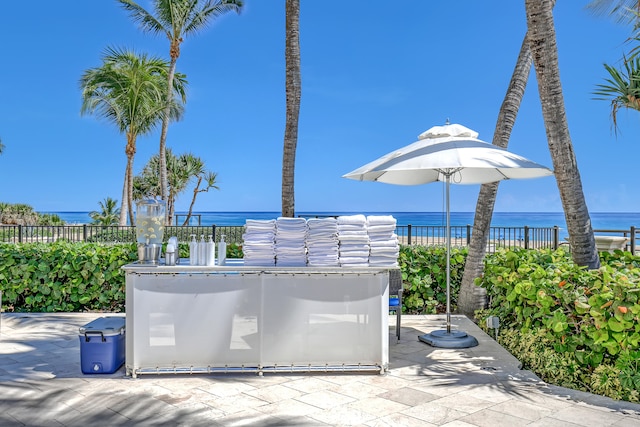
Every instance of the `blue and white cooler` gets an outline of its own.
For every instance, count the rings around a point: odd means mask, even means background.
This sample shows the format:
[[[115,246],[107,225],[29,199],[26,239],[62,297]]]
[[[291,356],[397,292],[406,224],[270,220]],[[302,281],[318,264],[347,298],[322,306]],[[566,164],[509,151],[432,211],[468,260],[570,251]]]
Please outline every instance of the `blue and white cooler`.
[[[81,369],[84,374],[109,374],[113,373],[121,367],[125,360],[125,317],[101,317],[79,328]]]

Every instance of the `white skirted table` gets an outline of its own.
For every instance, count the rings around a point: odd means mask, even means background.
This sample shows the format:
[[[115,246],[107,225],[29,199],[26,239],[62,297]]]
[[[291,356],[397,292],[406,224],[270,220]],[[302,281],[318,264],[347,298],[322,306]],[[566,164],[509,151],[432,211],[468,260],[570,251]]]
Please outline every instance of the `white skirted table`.
[[[389,335],[388,324],[388,298],[389,270],[383,267],[338,268],[334,267],[247,267],[239,260],[230,260],[229,265],[209,267],[184,265],[170,266],[133,263],[122,267],[126,274],[126,374],[135,377],[142,374],[252,372],[261,375],[265,372],[366,371],[384,373],[388,368]]]

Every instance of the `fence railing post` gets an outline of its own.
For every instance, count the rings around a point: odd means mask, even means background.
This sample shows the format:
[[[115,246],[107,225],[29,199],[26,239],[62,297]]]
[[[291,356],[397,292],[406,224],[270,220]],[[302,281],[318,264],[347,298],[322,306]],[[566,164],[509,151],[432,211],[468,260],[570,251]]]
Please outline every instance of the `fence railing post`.
[[[411,245],[411,231],[412,227],[411,224],[408,224],[407,227],[407,244],[410,245]]]
[[[559,245],[559,228],[558,226],[554,226],[553,231],[553,248],[554,250],[558,249]]]
[[[87,225],[85,224],[83,224],[83,242],[86,242],[87,240]]]
[[[471,241],[471,226],[472,225],[468,224],[466,226],[466,236],[467,246],[469,246]]]
[[[524,225],[524,249],[529,249],[530,230],[529,226]]]
[[[18,242],[21,243],[23,242],[23,227],[22,225],[18,225]]]
[[[630,229],[630,250],[632,255],[635,255],[636,234],[636,228],[635,226],[631,226]]]

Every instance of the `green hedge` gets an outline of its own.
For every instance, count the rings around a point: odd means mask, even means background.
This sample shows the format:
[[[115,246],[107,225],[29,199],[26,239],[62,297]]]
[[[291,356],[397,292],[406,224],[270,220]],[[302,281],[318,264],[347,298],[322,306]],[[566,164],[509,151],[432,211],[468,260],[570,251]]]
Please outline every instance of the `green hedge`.
[[[3,310],[8,311],[39,312],[124,311],[124,298],[125,290],[124,275],[120,267],[137,259],[136,244],[71,243],[60,241],[55,243],[30,243],[14,244],[0,243],[0,288],[3,292]],[[444,311],[446,300],[446,250],[441,247],[406,247],[401,248],[399,262],[401,266],[405,283],[404,305],[406,313],[434,313]],[[451,263],[451,307],[455,308],[467,250],[453,248]],[[242,247],[234,244],[227,244],[227,258],[242,258]],[[188,262],[188,244],[181,242],[179,249],[183,262]]]
[[[4,311],[43,312],[124,311],[125,289],[125,277],[120,267],[135,260],[137,253],[135,244],[117,245],[105,245],[89,243],[77,243],[58,242],[50,244],[37,243],[15,244],[0,244],[0,289],[3,293],[2,302]]]
[[[477,284],[487,289],[490,300],[489,309],[478,313],[477,317],[481,326],[485,325],[484,319],[488,316],[499,316],[502,327],[498,341],[508,349],[529,369],[550,383],[607,396],[612,398],[638,402],[640,397],[640,298],[640,258],[623,251],[601,254],[601,269],[587,270],[574,264],[569,254],[562,249],[557,250],[516,250],[502,251],[486,258],[483,278],[477,279]]]
[[[422,246],[402,246],[399,255],[399,263],[402,273],[404,289],[403,294],[403,312],[410,314],[433,314],[446,312],[446,248],[437,246],[428,247]],[[450,295],[451,311],[455,311],[457,307],[457,298],[461,284],[466,258],[468,252],[467,248],[459,248],[455,247],[451,249],[450,268]]]
[[[0,243],[0,289],[3,293],[2,302],[4,311],[33,312],[69,312],[100,311],[123,312],[125,307],[125,276],[121,266],[137,260],[137,245],[133,243],[108,244],[96,243],[73,243],[59,241],[54,243],[28,243],[16,244]],[[227,258],[242,258],[241,247],[235,244],[228,244],[227,249]],[[187,243],[181,243],[178,249],[183,262],[188,263],[189,249]]]

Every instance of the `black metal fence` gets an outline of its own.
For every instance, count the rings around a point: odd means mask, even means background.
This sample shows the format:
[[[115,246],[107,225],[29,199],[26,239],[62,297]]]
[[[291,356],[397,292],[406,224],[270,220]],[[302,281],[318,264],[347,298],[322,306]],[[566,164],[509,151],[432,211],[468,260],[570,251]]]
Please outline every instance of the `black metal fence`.
[[[49,243],[61,240],[72,242],[131,243],[136,242],[135,226],[108,226],[86,225],[42,226],[0,225],[0,242],[18,243],[33,242]],[[213,226],[166,226],[165,231],[165,241],[171,236],[176,236],[180,242],[189,242],[194,235],[198,241],[203,235],[207,241],[208,236],[212,236],[216,242],[220,241],[221,237],[226,236],[224,241],[241,244],[244,226]]]
[[[524,248],[529,249],[552,248],[559,248],[559,230],[557,226],[544,228],[523,226],[524,227],[490,227],[487,243],[487,252],[493,252],[498,248]],[[446,244],[446,226],[418,226],[408,225],[396,227],[400,242],[407,245],[422,245],[426,246],[441,245]],[[451,226],[451,246],[466,246],[470,244],[473,227],[469,225],[464,226]]]
[[[60,240],[75,242],[123,243],[136,241],[135,226],[107,226],[85,225],[43,226],[0,225],[0,242],[18,243],[29,242],[54,242]],[[493,252],[498,248],[524,248],[528,249],[557,248],[561,245],[569,245],[565,239],[560,239],[559,227],[524,227],[490,227],[487,243],[487,252]],[[245,226],[213,226],[168,226],[165,230],[165,240],[172,236],[176,236],[180,242],[189,242],[194,235],[198,241],[202,235],[208,241],[208,236],[212,235],[214,242],[219,242],[224,234],[226,242],[242,245]],[[397,226],[396,230],[400,243],[406,245],[436,246],[446,244],[446,226],[421,226],[408,225]],[[626,239],[621,248],[635,254],[638,230],[633,226],[625,230],[594,230],[600,237],[609,236],[618,236]],[[464,226],[451,226],[451,246],[469,246],[473,229],[471,225]]]

